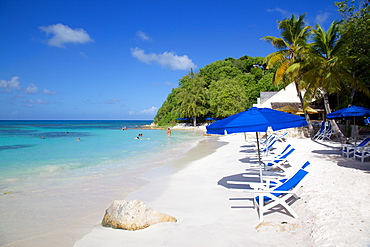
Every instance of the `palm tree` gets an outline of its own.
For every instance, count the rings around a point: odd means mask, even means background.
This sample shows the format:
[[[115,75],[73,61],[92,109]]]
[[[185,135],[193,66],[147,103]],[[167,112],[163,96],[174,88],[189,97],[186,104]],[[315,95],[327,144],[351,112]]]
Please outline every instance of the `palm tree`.
[[[318,23],[313,31],[313,43],[311,44],[312,52],[306,54],[302,67],[306,69],[302,77],[302,83],[306,85],[306,94],[305,96],[307,100],[311,99],[318,94],[322,96],[326,113],[330,113],[331,111],[329,101],[329,94],[335,93],[340,91],[346,81],[351,81],[352,77],[350,73],[347,72],[346,67],[348,60],[347,58],[339,54],[341,43],[339,36],[339,27],[338,22],[332,22],[328,30],[326,32]],[[330,120],[333,128],[334,133],[341,141],[345,141],[345,137],[334,120]]]
[[[288,68],[302,60],[302,56],[307,50],[307,41],[311,28],[310,26],[305,26],[305,13],[296,18],[294,14],[290,19],[285,19],[281,21],[278,21],[278,27],[281,31],[281,38],[269,36],[263,37],[262,39],[270,42],[273,46],[279,50],[271,54],[266,57],[267,65],[267,69],[278,67],[274,76],[274,84],[284,83],[284,87],[294,81],[297,90],[297,94],[301,102],[305,115],[311,137],[314,133],[314,131],[309,116],[305,110],[306,104],[302,95],[301,90],[303,89],[300,83],[300,78],[301,74],[299,70],[295,70],[296,73],[288,73]]]
[[[185,76],[180,80],[181,88],[177,94],[178,101],[179,105],[178,107],[178,111],[182,117],[192,117],[194,126],[196,126],[196,117],[203,116],[208,113],[207,100],[207,92],[206,83],[203,78],[198,75],[191,72],[190,74]]]

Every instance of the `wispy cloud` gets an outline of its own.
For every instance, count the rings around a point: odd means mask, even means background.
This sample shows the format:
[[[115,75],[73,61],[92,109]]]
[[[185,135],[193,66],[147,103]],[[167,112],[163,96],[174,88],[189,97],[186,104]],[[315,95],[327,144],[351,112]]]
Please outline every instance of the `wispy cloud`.
[[[193,68],[197,67],[193,62],[191,59],[189,59],[187,55],[179,56],[177,55],[173,52],[165,52],[161,54],[152,53],[146,54],[145,51],[136,47],[137,48],[131,48],[131,52],[132,56],[136,58],[140,61],[148,64],[155,63],[160,65],[163,67],[167,67],[173,70],[188,70],[189,68]]]
[[[154,106],[153,106],[148,109],[143,110],[142,109],[141,114],[156,114],[156,113],[158,110],[158,108]]]
[[[157,113],[158,109],[157,107],[154,106],[150,107],[150,108],[139,111],[129,111],[128,113],[131,115],[155,115]]]
[[[44,89],[43,94],[50,95],[54,95],[58,93],[56,92],[54,92],[47,89]]]
[[[39,104],[43,105],[47,105],[51,102],[38,98],[40,99],[31,99],[24,101],[23,102],[23,106],[26,107],[33,107],[35,105],[39,105]]]
[[[86,31],[81,28],[79,28],[73,29],[65,25],[59,23],[54,25],[44,26],[38,27],[48,35],[54,35],[46,42],[51,46],[56,46],[54,47],[64,48],[66,44],[70,43],[81,44],[92,42],[93,42],[93,40]]]
[[[34,94],[38,93],[39,89],[38,88],[35,84],[32,83],[28,85],[25,89],[25,93],[30,94]]]
[[[18,93],[25,94],[35,94],[39,93],[39,89],[34,83],[30,83],[26,88],[22,87],[18,76],[14,76],[9,80],[0,80],[0,92],[7,93],[13,93],[14,89],[18,91]],[[48,95],[55,95],[58,93],[47,89],[43,89],[42,93]],[[21,95],[17,95],[16,97],[21,97]]]
[[[87,55],[83,52],[80,51],[79,53],[81,57],[87,58]]]
[[[140,38],[140,39],[144,41],[148,41],[152,39],[147,34],[140,30],[136,32],[136,36]]]
[[[106,104],[116,104],[122,102],[118,99],[112,98],[113,99],[109,99],[104,102]]]
[[[331,14],[327,12],[320,12],[317,16],[316,14],[315,21],[315,22],[321,25],[325,23],[330,17]]]
[[[14,89],[20,89],[20,85],[19,78],[18,76],[14,76],[8,81],[4,80],[0,80],[0,89],[2,89],[6,91],[7,92],[11,92],[13,88]]]
[[[292,13],[286,10],[282,9],[278,7],[271,9],[267,9],[267,12],[277,12],[282,13],[280,14],[285,17],[289,17],[293,14]]]

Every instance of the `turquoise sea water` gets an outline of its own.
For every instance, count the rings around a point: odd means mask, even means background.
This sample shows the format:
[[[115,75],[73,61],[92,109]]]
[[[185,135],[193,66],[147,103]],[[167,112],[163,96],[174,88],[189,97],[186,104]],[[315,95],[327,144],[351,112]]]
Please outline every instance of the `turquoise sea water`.
[[[199,132],[177,131],[172,131],[171,138],[167,138],[166,130],[137,129],[143,125],[148,125],[153,121],[0,121],[0,190],[11,190],[12,185],[25,180],[48,176],[84,176],[114,169],[135,169],[135,166],[142,166],[144,161],[149,159],[154,162],[165,161],[166,157],[173,156],[165,153],[178,152],[175,150],[185,150],[187,146],[192,145],[200,136]],[[141,133],[142,135],[139,140],[135,138]],[[123,125],[128,129],[122,130]]]
[[[197,145],[204,137],[202,131],[180,130],[172,130],[171,137],[167,136],[166,130],[154,130],[138,128],[143,125],[148,125],[153,121],[0,121],[0,223],[0,245],[15,246],[71,246],[101,221],[105,210],[113,200],[124,199],[130,193],[149,183],[145,175],[154,168],[171,166],[179,158],[184,157],[189,150]],[[161,172],[173,172],[164,168]],[[143,136],[136,140],[139,133]],[[122,131],[123,126],[128,128]]]

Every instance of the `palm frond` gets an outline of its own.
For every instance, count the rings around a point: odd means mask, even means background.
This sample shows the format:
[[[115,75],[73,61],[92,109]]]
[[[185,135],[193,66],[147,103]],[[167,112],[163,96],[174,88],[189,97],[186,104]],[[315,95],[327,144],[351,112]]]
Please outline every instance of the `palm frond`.
[[[279,49],[285,49],[290,45],[288,44],[281,38],[279,38],[271,36],[266,36],[261,38],[261,39],[269,42],[276,48]]]

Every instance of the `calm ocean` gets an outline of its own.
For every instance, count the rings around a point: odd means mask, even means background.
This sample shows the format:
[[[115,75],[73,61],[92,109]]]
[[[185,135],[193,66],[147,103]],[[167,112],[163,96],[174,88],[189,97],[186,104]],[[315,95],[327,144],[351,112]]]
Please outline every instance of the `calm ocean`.
[[[167,136],[166,130],[139,129],[143,125],[149,125],[152,121],[0,121],[0,223],[0,245],[19,246],[71,246],[100,222],[107,207],[116,199],[122,200],[130,193],[149,183],[143,176],[154,168],[163,167],[162,173],[155,176],[164,176],[174,171],[169,168],[177,158],[185,157],[187,151],[196,146],[204,137],[203,132],[187,130],[172,130],[171,137]],[[135,138],[142,133],[140,139]],[[121,130],[125,125],[127,130]]]
[[[135,169],[135,166],[147,166],[154,165],[159,162],[166,162],[167,157],[173,157],[172,153],[185,152],[201,138],[200,133],[191,131],[172,131],[171,138],[167,138],[166,130],[137,129],[144,125],[150,125],[151,121],[106,121],[0,121],[0,190],[4,193],[15,190],[25,181],[34,180],[37,184],[38,178],[49,179],[56,177],[73,177],[86,176],[115,169]],[[135,138],[141,133],[142,135],[139,140]],[[121,129],[125,126],[126,130]]]

